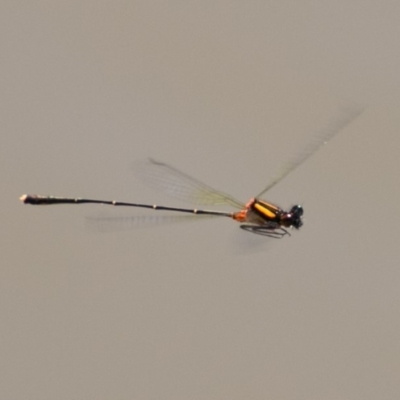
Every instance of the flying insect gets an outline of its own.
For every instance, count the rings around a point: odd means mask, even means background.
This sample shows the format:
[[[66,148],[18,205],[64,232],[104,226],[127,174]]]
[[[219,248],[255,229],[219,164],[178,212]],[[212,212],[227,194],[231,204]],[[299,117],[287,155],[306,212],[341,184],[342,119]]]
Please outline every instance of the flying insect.
[[[297,230],[304,224],[302,219],[304,212],[303,207],[298,204],[294,205],[287,211],[272,203],[261,199],[268,191],[313,154],[329,140],[359,115],[362,110],[347,110],[340,120],[336,119],[302,152],[294,159],[285,165],[264,189],[256,196],[244,204],[227,194],[211,187],[167,164],[150,159],[148,164],[149,168],[148,179],[151,184],[163,189],[166,193],[182,200],[205,205],[230,205],[238,210],[233,212],[191,208],[183,208],[109,200],[101,200],[81,198],[61,197],[23,194],[20,199],[23,203],[35,205],[70,204],[82,204],[86,203],[150,209],[219,217],[228,217],[240,223],[240,227],[246,231],[273,238],[281,238],[290,234],[289,229],[293,228]]]

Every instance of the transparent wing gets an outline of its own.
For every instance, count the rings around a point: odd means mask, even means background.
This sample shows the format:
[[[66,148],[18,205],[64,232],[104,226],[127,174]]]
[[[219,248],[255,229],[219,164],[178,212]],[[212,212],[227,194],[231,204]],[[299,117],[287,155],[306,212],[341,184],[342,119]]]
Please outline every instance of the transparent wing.
[[[309,143],[295,158],[284,164],[275,176],[263,191],[256,196],[258,198],[262,196],[285,177],[296,168],[304,162],[310,157],[340,131],[364,111],[364,108],[359,107],[345,108],[341,111],[339,116],[335,116],[325,127],[316,134],[314,140]]]
[[[214,217],[209,215],[156,215],[152,216],[146,215],[141,216],[92,216],[86,217],[86,227],[92,231],[104,232],[127,231],[134,230],[140,228],[152,227],[156,226],[194,221],[205,220]]]
[[[240,209],[244,208],[244,204],[238,201],[231,196],[220,191],[216,190],[211,187],[167,164],[150,159],[145,163],[133,166],[138,176],[145,184],[156,189],[161,190],[168,195],[177,199],[194,204],[211,205],[228,205]]]

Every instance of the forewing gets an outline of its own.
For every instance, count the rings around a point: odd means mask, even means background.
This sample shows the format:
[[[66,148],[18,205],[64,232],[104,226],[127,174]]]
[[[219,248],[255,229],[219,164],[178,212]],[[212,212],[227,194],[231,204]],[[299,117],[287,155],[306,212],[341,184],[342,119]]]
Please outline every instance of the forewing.
[[[134,167],[138,176],[146,185],[162,191],[170,196],[192,204],[211,205],[228,205],[240,209],[244,208],[243,204],[227,194],[217,190],[165,163],[149,159],[148,161]]]
[[[350,108],[345,108],[336,116],[322,129],[315,135],[313,140],[295,157],[288,162],[282,165],[278,172],[264,190],[257,195],[257,198],[261,197],[291,172],[303,163],[340,131],[358,117],[364,110],[364,108],[358,107],[352,107]]]

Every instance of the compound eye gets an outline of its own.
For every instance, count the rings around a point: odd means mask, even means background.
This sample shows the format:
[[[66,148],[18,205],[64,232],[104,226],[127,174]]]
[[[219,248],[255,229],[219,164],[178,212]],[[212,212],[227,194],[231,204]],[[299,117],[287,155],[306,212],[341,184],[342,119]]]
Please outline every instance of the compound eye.
[[[303,215],[304,211],[301,205],[296,205],[292,207],[291,212],[294,215],[298,217],[301,217]]]
[[[295,227],[298,229],[301,227],[302,227],[303,223],[301,219],[300,218],[297,222]]]

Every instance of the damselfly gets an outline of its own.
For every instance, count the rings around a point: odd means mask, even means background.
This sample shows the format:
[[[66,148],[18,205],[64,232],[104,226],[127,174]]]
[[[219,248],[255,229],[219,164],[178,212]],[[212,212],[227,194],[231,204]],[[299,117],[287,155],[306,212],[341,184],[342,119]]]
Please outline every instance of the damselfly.
[[[117,206],[142,208],[219,217],[228,217],[241,223],[240,227],[246,231],[265,236],[276,238],[281,238],[286,235],[290,235],[288,229],[292,228],[299,229],[303,224],[302,218],[303,214],[303,209],[301,205],[293,205],[289,211],[285,211],[279,207],[269,202],[259,199],[268,191],[302,163],[345,126],[359,115],[362,110],[352,110],[345,113],[339,121],[336,117],[333,124],[328,125],[322,133],[301,153],[293,160],[285,165],[264,190],[244,204],[225,193],[214,189],[167,164],[151,160],[149,162],[149,166],[152,171],[149,179],[159,187],[162,186],[166,192],[178,198],[202,204],[212,205],[223,204],[237,208],[237,212],[231,212],[211,210],[182,208],[109,200],[100,200],[80,198],[74,198],[34,195],[23,195],[19,198],[23,203],[35,205],[68,204],[81,204],[85,203],[102,204]]]

